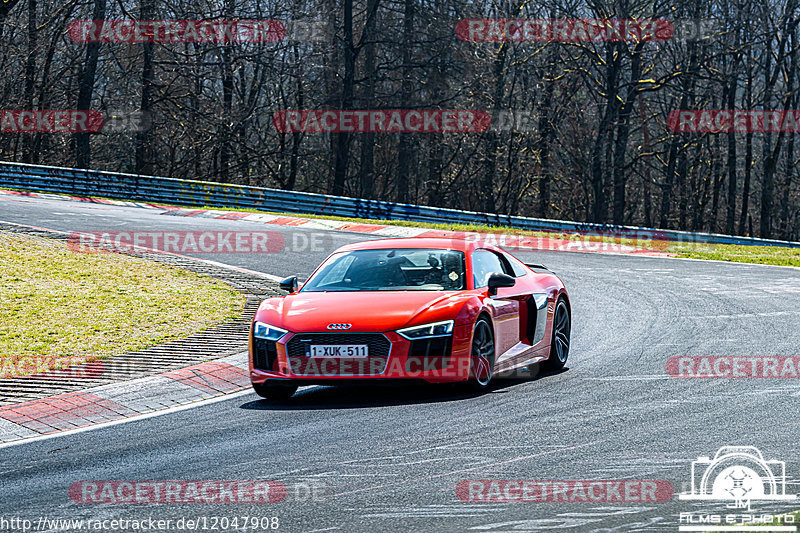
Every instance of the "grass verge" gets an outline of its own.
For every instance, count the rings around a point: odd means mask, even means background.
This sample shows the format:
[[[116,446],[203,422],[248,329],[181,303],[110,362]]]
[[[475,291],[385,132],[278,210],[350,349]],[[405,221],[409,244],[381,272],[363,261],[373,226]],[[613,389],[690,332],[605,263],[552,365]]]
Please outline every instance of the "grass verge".
[[[48,239],[0,232],[0,336],[0,377],[23,375],[134,351],[172,339],[184,337],[240,315],[244,302],[243,297],[229,286],[210,277],[139,258],[111,253],[81,253],[71,250],[66,243]]]
[[[764,246],[720,245],[697,243],[692,244],[674,243],[669,243],[665,251],[675,253],[680,257],[684,257],[709,260],[717,260],[734,262],[764,264],[786,266],[800,267],[800,248],[795,248]]]

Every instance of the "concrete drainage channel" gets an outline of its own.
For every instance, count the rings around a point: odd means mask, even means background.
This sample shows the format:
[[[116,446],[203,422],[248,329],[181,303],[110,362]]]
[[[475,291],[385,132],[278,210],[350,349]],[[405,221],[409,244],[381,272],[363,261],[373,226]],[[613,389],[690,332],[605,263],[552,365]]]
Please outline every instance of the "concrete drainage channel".
[[[66,370],[54,371],[15,378],[0,379],[0,407],[82,390],[89,388],[163,373],[208,361],[246,352],[250,320],[262,299],[282,294],[276,282],[256,274],[216,265],[197,259],[154,251],[131,251],[127,254],[183,268],[194,272],[208,275],[227,283],[244,296],[246,301],[242,314],[235,320],[221,324],[185,338],[165,343],[142,350],[76,366]],[[0,232],[15,233],[66,241],[66,233],[0,222]]]

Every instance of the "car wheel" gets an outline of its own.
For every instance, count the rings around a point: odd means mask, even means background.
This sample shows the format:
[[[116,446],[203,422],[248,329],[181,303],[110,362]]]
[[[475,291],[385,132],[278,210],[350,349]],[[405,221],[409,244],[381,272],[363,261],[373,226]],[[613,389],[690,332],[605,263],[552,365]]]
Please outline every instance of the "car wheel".
[[[476,323],[473,334],[473,338],[471,351],[470,382],[471,387],[475,390],[485,390],[489,385],[493,376],[493,370],[495,358],[495,348],[493,335],[491,325],[486,318],[479,318]]]
[[[560,298],[557,302],[553,320],[552,337],[549,358],[542,363],[543,369],[550,371],[560,370],[565,366],[569,354],[571,325],[571,319],[569,309],[564,299]]]
[[[297,390],[299,386],[290,384],[265,382],[260,384],[253,383],[253,388],[257,394],[263,398],[271,400],[288,400]]]

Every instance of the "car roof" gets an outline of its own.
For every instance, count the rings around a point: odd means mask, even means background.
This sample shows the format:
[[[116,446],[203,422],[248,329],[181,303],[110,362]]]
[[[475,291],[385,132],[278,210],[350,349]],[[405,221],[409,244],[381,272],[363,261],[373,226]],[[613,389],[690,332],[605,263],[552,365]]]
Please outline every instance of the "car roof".
[[[447,237],[424,237],[390,238],[364,241],[345,245],[336,251],[346,251],[399,248],[411,248],[432,249],[453,250],[465,252],[470,252],[477,248],[486,248],[497,251],[502,251],[498,248],[490,245],[479,245],[475,241],[467,240],[461,238]]]

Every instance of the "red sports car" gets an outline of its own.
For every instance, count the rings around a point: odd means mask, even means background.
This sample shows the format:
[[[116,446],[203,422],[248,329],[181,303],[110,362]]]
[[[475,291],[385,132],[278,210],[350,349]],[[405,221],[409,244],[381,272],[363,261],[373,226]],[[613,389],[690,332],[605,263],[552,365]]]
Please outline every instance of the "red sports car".
[[[527,265],[499,248],[462,240],[439,238],[406,238],[374,240],[343,246],[327,258],[299,288],[296,276],[280,282],[289,295],[263,300],[253,319],[250,340],[250,374],[254,389],[260,396],[271,399],[288,399],[300,385],[371,381],[421,380],[432,383],[464,382],[479,390],[487,388],[494,375],[538,364],[549,370],[563,368],[569,353],[571,316],[569,299],[564,284],[556,275],[540,265]]]

